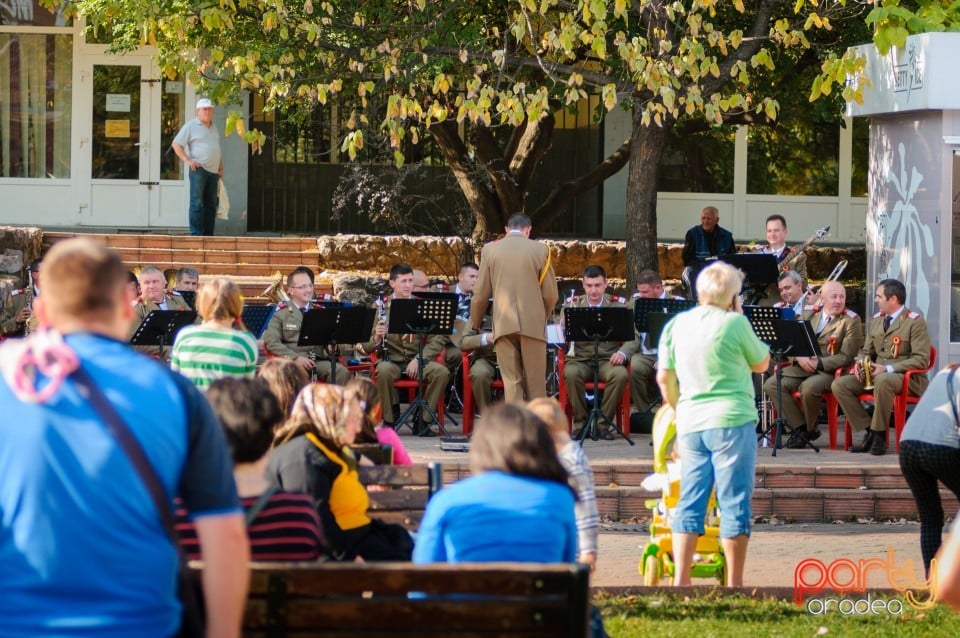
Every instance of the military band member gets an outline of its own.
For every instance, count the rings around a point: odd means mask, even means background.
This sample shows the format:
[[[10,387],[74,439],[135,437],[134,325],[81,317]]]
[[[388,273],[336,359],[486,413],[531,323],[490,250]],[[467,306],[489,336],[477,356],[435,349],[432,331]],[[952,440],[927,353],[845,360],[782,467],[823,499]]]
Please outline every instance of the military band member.
[[[32,302],[39,294],[39,270],[40,260],[36,259],[29,265],[27,287],[15,289],[9,291],[4,302],[2,313],[0,317],[0,337],[8,337],[21,336],[35,330],[37,326],[37,318],[32,312]]]
[[[151,312],[157,310],[174,310],[191,311],[190,307],[177,292],[166,289],[166,279],[162,270],[155,266],[146,266],[141,270],[140,278],[141,295],[134,306],[134,318],[130,334],[131,338],[136,334],[137,330]],[[159,358],[165,361],[169,360],[170,351],[173,344],[172,342],[163,346],[133,346],[138,350],[151,356]]]
[[[286,288],[289,301],[278,304],[277,309],[271,318],[262,338],[264,349],[272,355],[291,360],[317,379],[330,382],[331,366],[328,352],[322,347],[298,345],[304,315],[316,307],[312,301],[314,294],[314,276],[311,268],[299,267],[287,275]],[[337,365],[335,384],[344,385],[349,379],[350,373],[345,366]]]
[[[780,299],[773,307],[780,308],[788,308],[792,310],[796,319],[809,318],[804,316],[805,309],[809,313],[814,306],[809,303],[810,296],[806,290],[805,283],[802,277],[793,269],[780,274],[778,284]]]
[[[860,316],[845,306],[846,292],[843,285],[835,281],[828,281],[821,288],[822,307],[816,307],[808,320],[816,333],[822,357],[795,357],[787,364],[782,373],[782,414],[788,426],[793,430],[786,444],[787,448],[803,448],[808,441],[814,441],[822,435],[816,425],[823,395],[830,390],[836,369],[850,366],[864,343],[863,326]],[[776,377],[771,375],[764,383],[763,390],[771,400],[776,401]],[[797,405],[791,394],[799,389],[801,397],[801,406]]]
[[[477,412],[482,414],[491,402],[492,393],[491,386],[496,374],[496,357],[493,345],[493,335],[490,331],[479,332],[471,328],[467,328],[466,334],[463,335],[460,346],[463,352],[469,353],[470,359],[469,378]]]
[[[874,300],[878,311],[870,321],[865,342],[856,358],[870,365],[873,377],[874,412],[872,420],[857,397],[866,391],[859,373],[846,375],[834,380],[831,389],[847,419],[847,424],[855,432],[866,430],[862,443],[850,449],[851,452],[868,452],[873,455],[883,455],[886,451],[887,433],[895,394],[901,391],[906,371],[913,369],[926,369],[930,362],[930,337],[923,316],[905,307],[906,290],[903,283],[894,279],[885,279],[878,283]],[[929,381],[925,373],[911,376],[909,392],[915,396],[921,396]]]
[[[612,422],[615,416],[628,380],[626,364],[635,351],[635,342],[622,343],[615,341],[598,343],[596,349],[592,341],[573,342],[570,352],[566,356],[564,376],[569,401],[573,408],[575,436],[579,434],[578,429],[583,427],[588,411],[585,395],[585,382],[593,380],[593,371],[590,364],[595,356],[599,361],[599,381],[606,383],[601,404],[601,412]],[[586,266],[582,276],[583,296],[573,298],[564,308],[601,307],[625,307],[625,299],[606,294],[607,280],[604,269],[598,265]],[[605,420],[601,420],[597,425],[600,438],[611,441],[616,437]]]
[[[418,358],[418,339],[423,339],[423,378],[425,383],[424,398],[431,410],[436,411],[439,400],[450,379],[450,373],[446,367],[434,361],[444,348],[447,337],[443,335],[425,335],[388,333],[390,306],[393,299],[412,299],[414,284],[414,271],[408,264],[398,262],[390,271],[389,284],[393,292],[384,309],[384,321],[376,321],[369,342],[357,345],[357,349],[364,354],[377,354],[376,383],[383,401],[383,418],[385,423],[392,426],[400,415],[394,413],[399,400],[394,384],[402,374],[412,380],[417,379],[420,362]],[[437,436],[430,426],[433,418],[424,412],[422,423],[413,425],[414,433],[423,436]]]
[[[802,280],[807,279],[806,256],[803,251],[798,251],[786,245],[787,233],[787,226],[785,218],[781,215],[775,214],[769,216],[766,221],[766,233],[767,245],[762,248],[762,253],[773,255],[777,260],[778,269],[781,273],[792,270],[799,274]],[[759,301],[760,306],[773,306],[779,299],[778,281],[768,285],[763,296]]]
[[[647,412],[660,400],[659,393],[655,383],[655,367],[657,356],[656,344],[651,344],[649,335],[645,333],[637,333],[633,347],[634,353],[630,359],[631,377],[631,390],[632,402],[638,412]],[[658,273],[652,270],[645,270],[640,273],[633,298],[666,299],[682,299],[682,297],[669,296],[663,286],[661,278]]]
[[[189,267],[182,267],[176,272],[174,290],[178,291],[197,292],[199,285],[199,274],[196,268]]]
[[[479,272],[479,266],[471,261],[462,265],[458,275],[458,280],[454,291],[458,296],[458,305],[454,330],[446,344],[445,355],[445,363],[451,374],[455,371],[461,360],[460,341],[469,329],[470,309],[473,292]]]

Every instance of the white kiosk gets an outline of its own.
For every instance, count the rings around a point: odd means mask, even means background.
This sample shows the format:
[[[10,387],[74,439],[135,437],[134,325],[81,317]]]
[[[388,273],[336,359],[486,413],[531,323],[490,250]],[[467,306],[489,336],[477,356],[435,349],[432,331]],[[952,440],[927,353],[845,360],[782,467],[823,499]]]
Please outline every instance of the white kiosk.
[[[960,33],[934,33],[909,36],[904,47],[881,56],[872,43],[855,49],[867,59],[865,74],[870,84],[863,91],[863,104],[848,103],[847,116],[870,116],[869,198],[866,223],[867,237],[867,310],[875,313],[872,299],[876,282],[885,278],[901,279],[907,290],[907,306],[925,315],[933,346],[938,350],[936,369],[960,361],[960,192],[960,89],[955,74],[960,66]]]

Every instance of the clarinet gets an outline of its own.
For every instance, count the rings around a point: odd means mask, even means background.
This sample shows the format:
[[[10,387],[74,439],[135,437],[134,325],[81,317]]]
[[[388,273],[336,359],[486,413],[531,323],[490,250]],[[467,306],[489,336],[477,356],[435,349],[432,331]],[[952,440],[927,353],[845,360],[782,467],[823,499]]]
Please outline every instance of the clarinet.
[[[311,370],[310,377],[311,383],[316,383],[318,380],[318,374],[316,366],[318,360],[317,355],[315,351],[311,350],[308,354],[308,358],[314,363],[314,365]]]
[[[387,354],[386,335],[384,335],[377,346],[376,349],[377,358],[381,360],[387,360]],[[386,323],[387,319],[387,313],[386,304],[382,299],[378,304],[378,323]]]

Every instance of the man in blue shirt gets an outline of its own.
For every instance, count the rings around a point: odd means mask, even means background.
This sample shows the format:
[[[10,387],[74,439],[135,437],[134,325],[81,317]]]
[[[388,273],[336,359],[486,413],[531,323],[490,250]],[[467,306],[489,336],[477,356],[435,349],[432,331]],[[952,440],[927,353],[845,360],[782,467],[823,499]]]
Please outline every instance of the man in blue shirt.
[[[40,278],[46,294],[34,303],[41,330],[26,340],[5,342],[0,348],[0,403],[5,417],[0,422],[0,566],[0,615],[5,636],[67,635],[168,636],[176,634],[182,613],[177,593],[178,562],[175,547],[139,473],[77,384],[72,372],[81,366],[115,409],[142,448],[171,501],[179,494],[197,526],[205,564],[203,576],[208,635],[238,636],[248,578],[247,561],[249,550],[225,441],[208,403],[186,380],[124,344],[133,313],[126,285],[126,269],[116,253],[90,240],[74,239],[54,245],[41,267]]]
[[[708,259],[736,253],[736,246],[731,232],[718,226],[719,218],[718,208],[711,206],[706,206],[701,213],[701,225],[690,228],[685,236],[682,258],[685,266],[681,276],[683,284],[692,299],[696,299],[696,292],[694,284],[697,274],[705,266]]]

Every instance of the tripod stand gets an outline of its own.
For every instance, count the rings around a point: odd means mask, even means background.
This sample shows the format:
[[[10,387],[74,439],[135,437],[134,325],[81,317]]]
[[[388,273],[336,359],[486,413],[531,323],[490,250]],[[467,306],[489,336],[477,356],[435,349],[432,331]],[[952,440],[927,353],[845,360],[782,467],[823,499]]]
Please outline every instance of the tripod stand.
[[[338,356],[337,345],[341,343],[358,343],[371,333],[374,321],[375,310],[371,308],[330,304],[315,308],[303,315],[303,319],[297,345],[313,347],[317,349],[324,348],[327,353],[331,367],[330,374],[330,383],[336,383],[336,369]]]
[[[772,429],[774,435],[772,456],[776,457],[778,449],[783,449],[783,433],[792,434],[796,430],[788,425],[783,417],[783,396],[782,383],[784,364],[787,355],[807,357],[812,356],[820,356],[819,344],[808,321],[789,321],[778,319],[763,318],[757,315],[771,315],[783,309],[753,308],[747,315],[760,339],[770,344],[771,357],[776,363],[776,396],[777,418],[758,434],[758,438],[769,438]],[[804,439],[804,443],[819,453],[820,449],[809,440]]]
[[[573,308],[569,307],[564,309],[564,326],[568,341],[576,343],[580,336],[589,339],[593,345],[592,356],[589,361],[592,372],[594,393],[591,407],[583,427],[577,439],[582,446],[588,436],[595,441],[599,439],[599,426],[601,419],[632,446],[636,443],[618,426],[603,413],[599,400],[599,350],[601,341],[625,341],[633,338],[630,309],[621,307],[587,307]]]
[[[417,359],[419,363],[417,370],[417,383],[415,399],[408,406],[395,423],[394,428],[397,432],[411,416],[415,417],[414,425],[410,425],[412,432],[423,437],[424,431],[417,428],[426,428],[424,412],[432,418],[433,422],[437,423],[438,430],[444,438],[449,438],[447,433],[436,414],[430,407],[428,402],[423,397],[424,386],[423,377],[423,371],[425,364],[423,357],[424,340],[426,335],[430,333],[430,328],[424,329],[412,329],[411,333],[417,335],[418,350]]]

